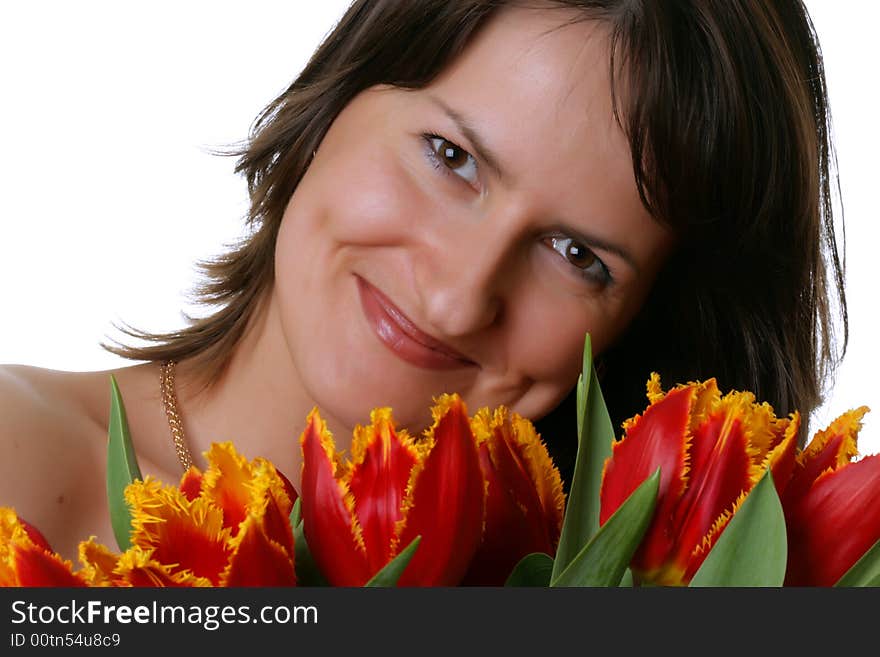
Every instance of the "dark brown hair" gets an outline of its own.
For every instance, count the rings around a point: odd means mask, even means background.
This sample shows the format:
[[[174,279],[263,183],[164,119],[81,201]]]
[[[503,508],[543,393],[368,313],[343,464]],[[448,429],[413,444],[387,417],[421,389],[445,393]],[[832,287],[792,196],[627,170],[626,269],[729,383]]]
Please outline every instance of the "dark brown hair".
[[[821,400],[823,387],[846,348],[847,323],[843,273],[836,243],[831,190],[833,157],[824,72],[816,34],[804,5],[796,0],[561,0],[539,4],[582,9],[584,18],[604,21],[611,31],[610,65],[615,112],[630,144],[635,177],[643,202],[655,218],[673,227],[680,241],[642,310],[622,337],[601,358],[603,392],[615,425],[645,407],[645,383],[651,370],[660,373],[665,386],[714,376],[722,389],[750,390],[783,416],[799,410],[804,422]],[[205,276],[194,296],[215,310],[178,331],[157,334],[122,327],[126,335],[152,343],[145,346],[104,345],[112,352],[136,360],[194,359],[207,385],[218,378],[272,283],[275,240],[285,207],[333,119],[360,92],[378,83],[416,89],[430,84],[498,8],[515,3],[496,0],[356,0],[327,37],[295,81],[257,116],[246,145],[238,151],[236,171],[246,177],[250,195],[249,236],[231,251],[201,265]],[[538,424],[564,474],[575,448],[573,400],[571,396]],[[834,316],[839,316],[842,340],[836,334]]]

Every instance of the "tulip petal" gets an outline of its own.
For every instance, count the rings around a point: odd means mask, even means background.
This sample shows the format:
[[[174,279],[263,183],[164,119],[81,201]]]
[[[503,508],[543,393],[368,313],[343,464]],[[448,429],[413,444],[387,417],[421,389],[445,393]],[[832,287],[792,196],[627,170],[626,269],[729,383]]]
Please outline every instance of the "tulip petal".
[[[659,378],[653,375],[649,385],[649,396],[653,401],[643,414],[627,422],[625,437],[613,445],[611,457],[606,461],[602,479],[600,523],[604,524],[639,485],[660,468],[660,479],[654,518],[634,561],[634,567],[641,569],[655,569],[664,562],[677,536],[667,528],[674,509],[684,491],[687,483],[690,412],[699,392],[696,386],[681,386],[670,391],[663,397],[658,397],[655,389],[659,384]]]
[[[552,549],[529,549],[533,543],[543,544],[540,534],[536,537],[535,527],[526,521],[526,512],[517,505],[513,494],[503,481],[491,458],[488,444],[484,443],[479,446],[479,458],[486,482],[486,500],[485,521],[482,540],[469,565],[468,570],[462,580],[463,586],[497,586],[503,584],[521,558],[531,552],[551,553]]]
[[[96,542],[93,537],[88,540],[80,542],[78,549],[79,562],[84,566],[80,573],[90,586],[114,586],[116,577],[115,570],[120,556],[114,553],[105,546]]]
[[[248,504],[249,514],[256,514],[261,519],[263,532],[272,540],[277,543],[290,555],[294,554],[294,537],[290,517],[294,502],[298,496],[287,478],[266,459],[256,458],[253,463],[254,477],[250,485],[253,492],[252,499]]]
[[[791,503],[786,508],[790,553],[786,585],[833,586],[862,555],[880,539],[880,506],[877,502],[878,483],[880,479],[880,455],[873,455],[832,470],[827,470],[817,478],[813,485],[797,504]]]
[[[233,553],[227,570],[221,578],[221,585],[229,587],[248,587],[293,586],[297,583],[294,565],[294,553],[284,548],[277,542],[270,539],[263,530],[263,521],[258,514],[251,513],[243,522],[237,535],[233,541]]]
[[[565,500],[559,473],[531,423],[502,406],[490,414],[488,409],[480,409],[472,420],[472,428],[478,442],[481,468],[487,483],[485,525],[482,541],[463,580],[462,585],[502,586],[517,563],[527,554],[535,552],[554,554],[558,542]]]
[[[41,587],[48,586],[86,586],[85,580],[73,573],[73,564],[53,552],[43,535],[31,524],[18,517],[14,510],[8,507],[0,507],[0,587],[27,586]]]
[[[370,571],[377,572],[392,558],[392,548],[396,526],[402,517],[402,504],[411,472],[415,464],[424,457],[405,431],[396,434],[390,408],[379,408],[371,412],[371,424],[367,427],[357,426],[354,431],[351,472],[348,484],[355,501],[355,511],[363,533],[363,539]]]
[[[161,563],[155,559],[153,550],[145,550],[134,546],[120,556],[115,569],[116,577],[115,586],[144,587],[210,587],[216,585],[210,579],[194,575],[192,570],[188,570],[173,572],[173,568]]]
[[[819,475],[826,470],[839,468],[849,463],[858,454],[857,437],[862,425],[862,419],[869,409],[865,406],[849,411],[836,418],[825,430],[818,431],[808,445],[798,457],[793,473],[783,495],[784,506],[790,501],[802,498]]]
[[[414,468],[404,506],[404,517],[398,545],[406,546],[417,536],[421,536],[419,547],[399,582],[401,586],[452,586],[458,584],[480,542],[485,504],[485,488],[476,445],[464,404],[457,395],[442,395],[432,411],[436,421],[427,434],[433,441],[433,447],[421,467]]]
[[[691,477],[687,489],[674,513],[672,524],[676,546],[671,559],[688,579],[698,569],[711,545],[704,544],[720,531],[719,521],[724,517],[724,523],[741,496],[753,487],[754,461],[747,435],[751,418],[749,411],[754,399],[747,393],[731,393],[721,400],[717,407],[696,430],[691,443]]]
[[[553,553],[558,542],[565,508],[565,496],[559,471],[553,463],[546,447],[530,421],[514,412],[509,412],[509,425],[503,421],[496,430],[496,434],[503,430],[505,443],[521,469],[526,472],[532,488],[527,488],[516,497],[524,503],[532,490],[537,493],[539,516],[543,521],[544,531],[549,547],[548,553]],[[502,416],[508,411],[503,406],[500,410]]]
[[[371,574],[367,563],[362,532],[354,513],[354,502],[346,484],[336,478],[337,464],[334,459],[335,449],[332,437],[317,410],[313,409],[307,418],[307,426],[300,439],[303,455],[301,507],[304,533],[312,555],[322,573],[333,586],[360,586],[368,580]]]
[[[800,415],[795,411],[789,420],[784,425],[780,423],[779,427],[784,427],[778,441],[766,455],[761,465],[762,470],[770,469],[780,500],[795,468],[797,455],[797,440],[800,423]]]
[[[126,499],[132,508],[132,544],[146,550],[154,549],[153,557],[160,563],[166,564],[176,572],[189,570],[194,576],[208,578],[215,586],[218,582],[220,574],[226,566],[230,552],[228,544],[230,536],[229,530],[223,527],[223,510],[213,505],[202,495],[191,503],[178,488],[170,486],[163,487],[148,476],[144,482],[136,481],[125,490]]]
[[[73,573],[72,563],[59,556],[31,543],[16,542],[10,546],[11,556],[11,565],[16,577],[15,586],[26,587],[84,587],[88,585],[79,575]]]
[[[197,498],[201,494],[202,486],[202,474],[196,466],[191,466],[184,474],[181,479],[179,487],[181,491],[187,500],[191,501]]]
[[[221,443],[214,443],[206,455],[209,465],[202,478],[201,495],[206,499],[223,510],[223,526],[230,529],[233,536],[237,533],[239,525],[247,515],[247,508],[253,496],[248,486],[254,475],[252,465],[236,451],[233,444],[228,441]]]
[[[220,576],[221,586],[293,586],[297,583],[294,562],[295,550],[293,532],[289,517],[292,504],[289,499],[285,484],[272,464],[265,459],[257,458],[251,463],[252,477],[248,485],[251,497],[247,504],[248,514],[229,544],[232,554],[226,571]]]

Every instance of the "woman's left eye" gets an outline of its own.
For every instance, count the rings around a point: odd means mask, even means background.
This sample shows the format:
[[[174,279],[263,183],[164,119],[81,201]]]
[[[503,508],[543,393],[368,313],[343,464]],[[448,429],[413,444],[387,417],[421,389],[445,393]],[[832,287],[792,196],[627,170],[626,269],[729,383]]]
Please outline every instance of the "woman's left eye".
[[[580,276],[589,282],[605,286],[613,280],[609,270],[605,264],[590,248],[567,236],[552,236],[547,239],[547,244],[577,270]]]
[[[465,150],[453,142],[438,135],[429,134],[425,136],[428,147],[428,154],[436,168],[442,167],[459,177],[473,187],[479,187],[477,164],[475,158]]]

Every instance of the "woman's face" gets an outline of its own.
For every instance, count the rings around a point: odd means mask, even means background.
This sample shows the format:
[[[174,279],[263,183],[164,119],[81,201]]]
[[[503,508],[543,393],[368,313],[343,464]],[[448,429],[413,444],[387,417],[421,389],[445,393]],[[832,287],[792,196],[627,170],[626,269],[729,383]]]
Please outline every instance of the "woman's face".
[[[595,354],[611,344],[639,309],[672,243],[671,235],[647,214],[636,191],[628,143],[612,115],[606,34],[603,24],[591,21],[562,26],[573,14],[564,10],[508,9],[495,16],[437,81],[422,89],[372,88],[355,97],[333,123],[285,211],[277,243],[275,288],[272,297],[285,345],[306,395],[333,425],[348,427],[368,421],[370,407],[391,406],[397,423],[416,432],[429,424],[432,398],[444,392],[460,392],[471,410],[504,404],[535,420],[550,411],[577,382],[585,333],[590,332]]]

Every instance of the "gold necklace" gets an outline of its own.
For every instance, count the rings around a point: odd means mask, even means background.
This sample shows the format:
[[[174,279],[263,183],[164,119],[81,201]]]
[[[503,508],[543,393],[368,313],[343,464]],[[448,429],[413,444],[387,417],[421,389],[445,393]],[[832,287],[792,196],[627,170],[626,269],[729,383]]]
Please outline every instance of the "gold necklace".
[[[160,387],[163,406],[167,417],[172,439],[178,459],[184,471],[188,470],[193,464],[192,456],[186,444],[181,417],[178,411],[174,380],[175,366],[175,361],[165,361],[160,364]]]

